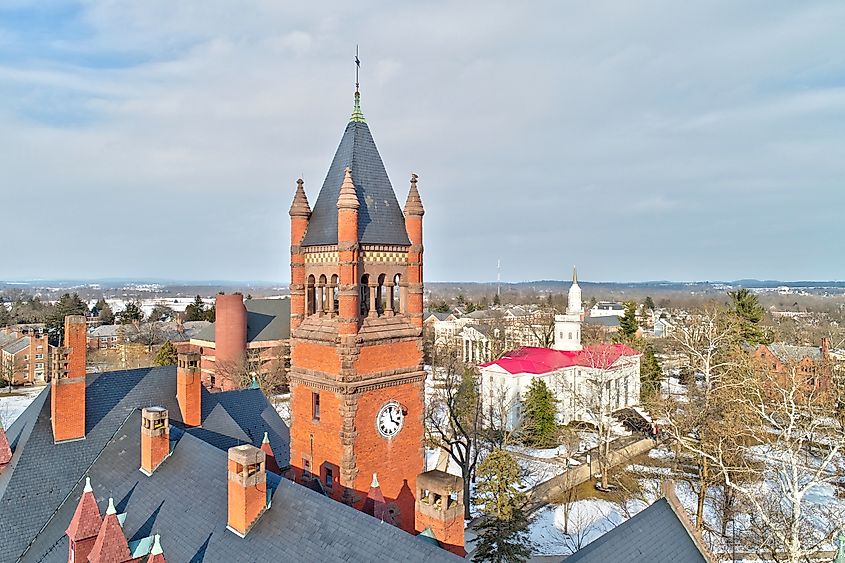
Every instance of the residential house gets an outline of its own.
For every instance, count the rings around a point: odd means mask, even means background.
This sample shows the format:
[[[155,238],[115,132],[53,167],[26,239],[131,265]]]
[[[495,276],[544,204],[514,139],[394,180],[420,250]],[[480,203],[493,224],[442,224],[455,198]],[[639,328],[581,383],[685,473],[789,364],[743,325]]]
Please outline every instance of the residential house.
[[[28,334],[9,329],[1,329],[0,334],[0,379],[8,381],[10,378],[14,385],[34,385],[47,383],[50,375],[51,347],[48,342],[48,337],[37,332]]]
[[[804,379],[803,384],[806,391],[824,391],[830,388],[831,382],[831,367],[832,361],[829,342],[828,338],[823,338],[820,346],[804,346],[779,343],[761,344],[752,350],[751,354],[754,359],[759,362],[760,367],[776,374],[786,374],[789,368],[793,366],[797,369],[798,375]]]
[[[589,316],[593,318],[612,316],[620,317],[624,316],[625,308],[622,303],[614,302],[608,302],[604,301],[602,302],[598,302],[590,309]]]

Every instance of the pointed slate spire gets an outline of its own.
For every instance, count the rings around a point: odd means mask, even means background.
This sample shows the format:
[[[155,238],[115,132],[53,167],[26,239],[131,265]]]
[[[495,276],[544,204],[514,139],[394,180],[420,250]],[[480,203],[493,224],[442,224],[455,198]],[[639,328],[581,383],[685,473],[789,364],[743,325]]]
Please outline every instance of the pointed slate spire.
[[[154,537],[154,542],[150,552],[149,558],[147,559],[146,563],[166,563],[166,562],[160,542],[160,535],[156,534]]]
[[[360,106],[360,92],[356,90],[354,97],[354,105],[352,114],[349,122],[357,122],[364,123],[365,119]]]
[[[412,215],[419,216],[424,216],[424,210],[417,187],[417,180],[418,176],[415,174],[411,174],[410,187],[404,210],[406,216]]]
[[[269,440],[268,432],[265,431],[261,447],[261,450],[265,452],[266,470],[274,473],[281,476],[281,470],[277,462]]]
[[[359,209],[360,205],[352,178],[350,167],[346,167],[344,171],[344,177],[337,202],[337,209]]]
[[[93,491],[89,477],[86,477],[86,483],[82,494],[71,521],[66,531],[67,536],[72,540],[76,542],[97,536],[101,528],[103,520],[94,496]]]
[[[388,510],[386,502],[377,479],[377,474],[373,472],[373,477],[367,498],[364,507],[364,512],[384,522],[393,523],[392,518]]]
[[[128,544],[117,516],[113,498],[110,498],[106,515],[101,526],[95,542],[88,559],[90,563],[103,563],[124,562],[131,559]]]
[[[311,213],[311,209],[306,196],[303,185],[305,185],[301,177],[297,181],[297,187],[293,201],[288,214],[292,217],[298,216],[299,217],[310,217]]]

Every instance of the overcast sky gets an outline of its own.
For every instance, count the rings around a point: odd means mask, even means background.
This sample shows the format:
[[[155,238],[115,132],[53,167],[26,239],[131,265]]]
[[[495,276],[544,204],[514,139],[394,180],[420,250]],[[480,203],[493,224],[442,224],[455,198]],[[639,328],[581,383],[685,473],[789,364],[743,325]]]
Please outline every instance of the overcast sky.
[[[501,257],[503,280],[564,279],[574,263],[585,280],[845,279],[845,2],[710,1],[706,2],[331,2],[195,0],[96,1],[0,0],[0,279],[35,278],[162,277],[172,279],[289,280],[289,206],[300,174],[312,206],[352,109],[355,45],[360,43],[362,106],[401,204],[405,202],[410,172],[417,173],[424,206],[427,280],[493,280]]]

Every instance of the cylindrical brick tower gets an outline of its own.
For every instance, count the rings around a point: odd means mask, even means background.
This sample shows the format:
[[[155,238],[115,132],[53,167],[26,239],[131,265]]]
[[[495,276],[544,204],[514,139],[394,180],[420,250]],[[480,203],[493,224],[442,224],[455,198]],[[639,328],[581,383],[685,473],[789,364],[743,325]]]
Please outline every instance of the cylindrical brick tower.
[[[359,254],[358,212],[360,205],[352,178],[351,169],[347,167],[344,173],[344,177],[337,202],[338,216],[338,225],[339,303],[338,334],[343,335],[357,334],[359,319],[359,300],[358,277]]]
[[[236,386],[228,374],[237,369],[245,357],[247,344],[247,314],[242,294],[238,293],[227,295],[221,293],[216,296],[215,319],[215,355],[216,375],[221,381],[220,387],[226,390],[231,389]]]
[[[300,244],[307,229],[311,211],[303,186],[303,181],[300,177],[297,181],[297,189],[289,213],[291,220],[291,282],[290,286],[291,302],[291,334],[300,325],[305,315],[305,288],[304,255]]]
[[[406,230],[411,243],[408,252],[407,283],[401,290],[407,297],[405,312],[413,324],[420,329],[422,329],[423,320],[422,316],[423,312],[423,221],[424,209],[417,188],[417,174],[411,174],[410,189],[404,210]]]

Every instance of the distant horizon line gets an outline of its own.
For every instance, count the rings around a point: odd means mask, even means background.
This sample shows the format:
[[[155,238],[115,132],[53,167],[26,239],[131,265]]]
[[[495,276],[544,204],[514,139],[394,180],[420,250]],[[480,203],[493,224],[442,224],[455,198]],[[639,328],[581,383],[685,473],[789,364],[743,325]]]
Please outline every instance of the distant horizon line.
[[[254,280],[208,279],[139,278],[121,277],[104,277],[100,278],[11,278],[0,281],[0,285],[66,284],[89,285],[125,283],[167,285],[240,286],[272,287],[290,285],[290,280]],[[823,279],[818,280],[808,279],[796,279],[792,280],[780,279],[739,278],[731,280],[708,279],[698,280],[678,280],[658,279],[637,281],[633,280],[614,281],[606,280],[587,280],[579,279],[579,284],[606,285],[610,284],[619,285],[692,284],[713,284],[740,285],[750,283],[781,284],[844,284],[845,280]],[[460,280],[432,280],[424,283],[439,284],[510,285],[545,283],[570,283],[569,279],[544,278],[517,281],[495,280],[482,281]]]

